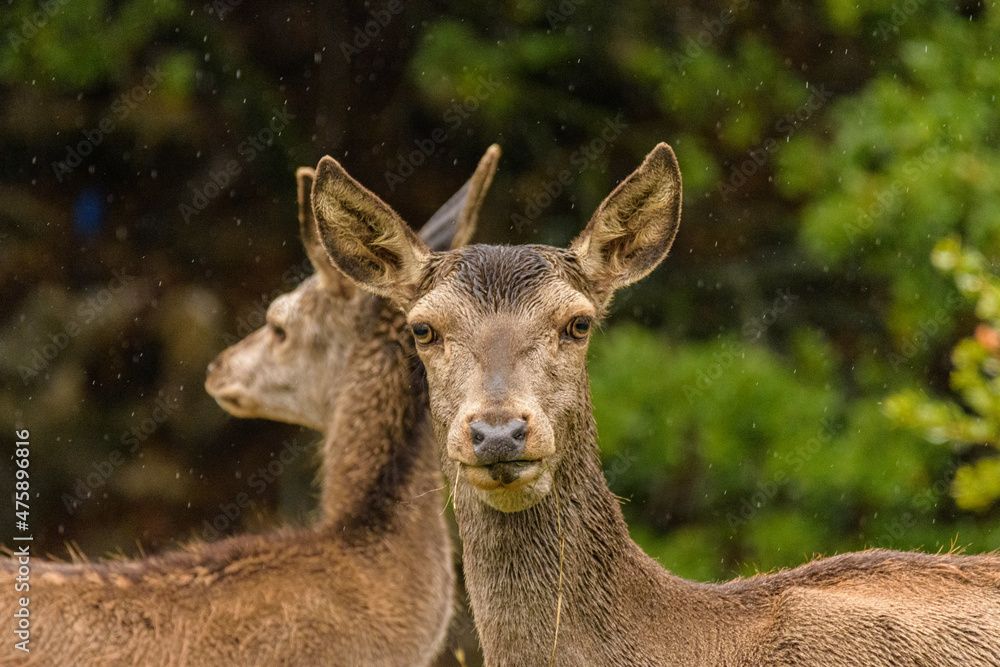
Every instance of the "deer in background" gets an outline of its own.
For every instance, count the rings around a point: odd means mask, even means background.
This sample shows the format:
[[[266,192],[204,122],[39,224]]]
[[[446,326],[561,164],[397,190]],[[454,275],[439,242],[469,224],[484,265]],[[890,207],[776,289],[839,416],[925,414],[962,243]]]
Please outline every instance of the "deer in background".
[[[665,258],[678,229],[681,205],[681,176],[673,151],[662,143],[602,203],[580,236],[566,249],[543,246],[474,246],[433,254],[390,209],[352,179],[334,159],[326,157],[318,165],[313,200],[322,239],[334,263],[362,286],[391,299],[403,308],[428,377],[431,412],[461,536],[466,584],[487,665],[678,665],[941,666],[1000,665],[1000,556],[965,556],[872,550],[819,559],[793,569],[720,584],[694,583],[672,575],[631,541],[619,504],[602,475],[585,358],[591,329],[606,311],[614,291],[644,277]]]
[[[139,560],[96,564],[33,562],[30,594],[32,619],[31,654],[3,651],[5,664],[164,665],[430,665],[443,645],[452,612],[455,581],[451,543],[440,505],[442,482],[435,441],[429,423],[425,378],[398,308],[384,299],[358,289],[329,263],[319,239],[309,199],[314,171],[303,168],[297,172],[301,237],[317,273],[270,306],[265,327],[223,352],[210,367],[206,387],[224,408],[239,416],[265,417],[309,426],[325,432],[321,461],[321,517],[316,526],[190,545],[181,551]],[[423,236],[439,247],[469,241],[482,199],[495,171],[499,148],[489,149],[471,180],[426,224]],[[8,559],[0,576],[12,585],[17,563]]]

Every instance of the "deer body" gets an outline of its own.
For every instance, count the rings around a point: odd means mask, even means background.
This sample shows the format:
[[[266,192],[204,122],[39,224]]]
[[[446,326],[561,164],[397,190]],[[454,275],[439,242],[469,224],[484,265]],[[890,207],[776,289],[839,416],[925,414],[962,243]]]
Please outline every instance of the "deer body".
[[[239,536],[208,544],[198,544],[185,551],[131,562],[92,564],[33,563],[31,590],[32,652],[40,664],[54,664],[62,656],[73,656],[76,665],[219,664],[299,665],[303,664],[400,665],[431,664],[443,643],[451,615],[454,580],[451,546],[439,503],[440,473],[426,416],[420,374],[400,344],[386,337],[353,354],[357,376],[342,379],[353,397],[334,413],[326,438],[326,482],[338,478],[349,485],[324,490],[323,517],[316,528],[286,529],[262,536]]]
[[[821,559],[794,569],[721,584],[700,584],[673,576],[631,541],[616,498],[607,490],[594,442],[592,455],[567,466],[577,474],[557,474],[552,495],[522,512],[505,513],[483,504],[466,482],[454,479],[454,506],[462,541],[465,580],[488,665],[547,665],[555,647],[555,665],[795,666],[826,667],[901,665],[939,666],[1000,664],[1000,564],[995,556],[949,556],[876,550]],[[559,606],[561,537],[566,537],[562,560],[562,600]],[[561,610],[556,634],[556,608]]]
[[[1000,557],[869,551],[820,559],[794,569],[721,584],[697,584],[670,574],[632,542],[618,504],[602,475],[585,364],[591,325],[603,315],[615,290],[644,277],[664,258],[676,234],[680,215],[680,172],[671,149],[662,143],[602,204],[571,248],[473,246],[445,253],[430,253],[392,212],[348,176],[331,157],[320,162],[314,192],[314,208],[324,244],[333,261],[360,284],[394,300],[405,312],[428,377],[432,420],[453,494],[467,585],[486,663],[492,666],[564,665],[881,666],[1000,665]]]
[[[434,661],[444,643],[452,612],[455,581],[451,543],[440,503],[441,473],[427,407],[426,381],[400,313],[388,300],[358,290],[334,268],[321,252],[309,201],[313,170],[298,173],[303,241],[318,273],[270,306],[267,325],[221,354],[210,367],[206,387],[224,408],[238,416],[272,418],[323,430],[321,517],[315,526],[194,544],[181,551],[139,560],[95,564],[32,562],[31,591],[32,631],[29,654],[5,652],[0,664],[56,664],[68,659],[83,665],[428,665]],[[438,241],[468,239],[499,152],[493,147],[443,219],[433,218],[427,229]],[[12,589],[17,563],[7,559],[0,570],[0,583]]]

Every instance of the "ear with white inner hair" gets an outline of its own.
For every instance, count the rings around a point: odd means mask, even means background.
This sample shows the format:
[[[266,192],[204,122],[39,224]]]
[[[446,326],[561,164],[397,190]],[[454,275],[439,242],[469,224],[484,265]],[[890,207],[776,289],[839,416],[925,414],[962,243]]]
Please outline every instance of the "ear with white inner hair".
[[[430,250],[390,207],[348,175],[336,160],[326,155],[318,164],[313,188],[312,205],[322,243],[334,264],[363,288],[394,300],[401,305],[408,305],[421,278],[426,264],[430,257]]]
[[[300,167],[296,172],[298,208],[301,241],[323,289],[339,293],[348,298],[353,294],[354,286],[332,263],[320,238],[312,208],[312,190],[316,172],[310,167]]]
[[[467,245],[471,240],[478,222],[478,215],[496,170],[501,151],[499,145],[495,144],[488,148],[470,179],[436,212],[420,230],[419,237],[434,251],[442,251]]]
[[[647,156],[641,166],[621,183],[601,204],[582,233],[571,245],[571,249],[578,257],[582,270],[600,299],[606,303],[615,290],[639,280],[653,270],[667,254],[679,227],[682,189],[680,170],[672,148],[661,142]]]

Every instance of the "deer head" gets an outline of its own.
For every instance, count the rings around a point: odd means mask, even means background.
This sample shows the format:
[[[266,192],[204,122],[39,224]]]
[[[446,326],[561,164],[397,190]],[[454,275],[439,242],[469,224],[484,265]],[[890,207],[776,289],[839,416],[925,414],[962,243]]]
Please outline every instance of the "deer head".
[[[640,166],[605,199],[579,237],[566,250],[545,246],[475,246],[434,254],[391,209],[351,178],[334,159],[325,156],[318,166],[312,200],[321,238],[333,262],[362,286],[394,300],[405,312],[428,377],[433,422],[448,462],[444,468],[453,485],[466,480],[486,504],[508,513],[532,507],[548,494],[561,467],[597,453],[583,450],[587,441],[594,446],[586,360],[589,332],[608,306],[614,291],[647,275],[666,255],[678,229],[681,204],[681,177],[674,154],[668,145],[659,143]]]
[[[301,167],[297,172],[299,217],[301,238],[315,273],[292,291],[277,298],[267,310],[265,325],[240,342],[224,350],[209,366],[205,387],[222,408],[235,416],[265,418],[324,430],[341,387],[337,379],[343,376],[352,346],[371,338],[372,317],[364,294],[331,263],[319,237],[311,200],[315,170]],[[439,250],[465,245],[473,234],[483,199],[495,172],[500,150],[495,144],[484,154],[472,178],[422,227],[420,237]]]

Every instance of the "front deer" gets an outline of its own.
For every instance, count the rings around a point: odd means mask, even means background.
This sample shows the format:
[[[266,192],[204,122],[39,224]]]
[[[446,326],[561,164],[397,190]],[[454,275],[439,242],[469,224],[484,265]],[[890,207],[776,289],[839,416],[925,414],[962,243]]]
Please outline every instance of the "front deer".
[[[328,156],[319,163],[313,202],[323,241],[334,262],[362,285],[394,300],[404,309],[428,375],[431,411],[463,541],[466,581],[487,665],[808,665],[813,666],[1000,665],[1000,558],[993,555],[963,557],[873,550],[817,560],[794,569],[718,585],[692,583],[670,574],[632,542],[618,504],[602,476],[589,391],[586,354],[591,326],[605,313],[614,291],[644,277],[665,257],[678,229],[681,204],[681,176],[672,150],[663,143],[601,205],[583,232],[567,250],[544,246],[475,246],[433,255],[392,212],[356,183]]]
[[[211,367],[206,387],[224,408],[239,416],[272,418],[323,430],[321,520],[311,529],[285,529],[259,536],[239,536],[144,560],[94,564],[33,563],[31,587],[32,653],[18,657],[5,650],[0,662],[47,664],[126,665],[431,665],[443,645],[452,612],[455,579],[452,549],[440,502],[441,474],[429,421],[425,380],[398,309],[386,300],[361,291],[330,264],[319,241],[309,199],[314,171],[298,170],[301,235],[317,274],[271,304],[267,325],[221,354]],[[471,180],[425,227],[425,236],[440,246],[468,241],[484,193],[495,169],[499,149],[490,149]],[[16,571],[16,562],[6,561],[0,579],[7,583]]]

